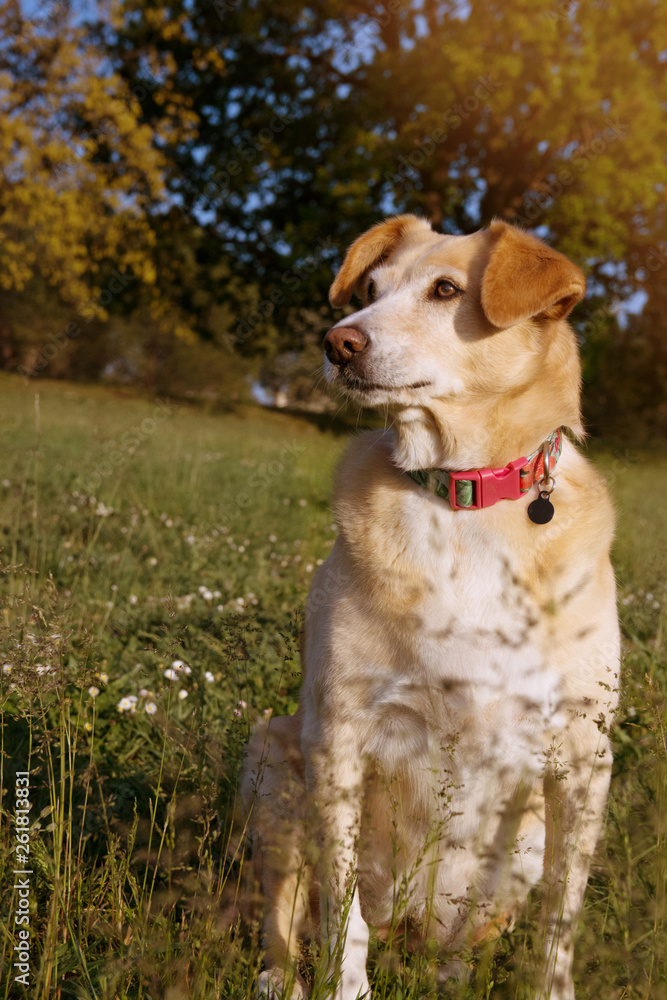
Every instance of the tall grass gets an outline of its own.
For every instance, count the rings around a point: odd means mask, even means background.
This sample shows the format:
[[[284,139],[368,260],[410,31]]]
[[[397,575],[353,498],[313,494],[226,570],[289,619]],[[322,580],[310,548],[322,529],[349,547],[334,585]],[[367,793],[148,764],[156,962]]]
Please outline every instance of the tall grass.
[[[312,569],[328,552],[335,536],[329,502],[332,469],[346,441],[301,420],[252,410],[221,416],[168,406],[157,421],[153,403],[101,389],[43,383],[33,387],[3,376],[0,410],[3,461],[0,476],[0,663],[1,768],[0,773],[0,995],[42,998],[242,998],[251,996],[260,967],[259,922],[262,902],[250,863],[237,787],[243,747],[255,719],[294,712],[299,688],[298,633]],[[667,457],[600,449],[592,457],[609,478],[620,513],[615,557],[625,644],[622,705],[614,732],[615,764],[607,823],[589,885],[577,946],[576,973],[579,998],[666,998],[667,759],[664,588]],[[533,913],[523,923],[475,956],[476,972],[467,986],[448,986],[448,997],[525,997]],[[12,950],[17,942],[14,837],[15,773],[30,769],[31,983],[27,990],[13,983]],[[409,956],[399,934],[384,944],[372,939],[370,965],[375,999],[408,1000],[436,995],[434,953]],[[303,970],[317,969],[317,950],[304,954]]]

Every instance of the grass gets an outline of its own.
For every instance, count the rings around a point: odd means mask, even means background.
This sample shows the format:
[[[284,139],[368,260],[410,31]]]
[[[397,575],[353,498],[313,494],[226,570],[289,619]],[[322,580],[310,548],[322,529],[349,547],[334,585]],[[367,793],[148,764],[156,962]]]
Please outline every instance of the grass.
[[[249,998],[260,966],[258,897],[246,856],[243,812],[236,793],[242,750],[254,720],[266,713],[293,713],[299,691],[298,631],[313,567],[328,554],[335,535],[329,503],[332,471],[346,439],[291,416],[249,409],[218,416],[101,389],[46,382],[29,385],[5,375],[0,380],[0,430],[3,456],[0,477],[0,662],[8,665],[0,675],[2,773],[0,777],[0,997],[198,1000]],[[609,480],[620,513],[615,558],[625,642],[623,697],[614,733],[615,767],[606,828],[590,880],[577,949],[578,998],[667,998],[667,780],[664,562],[667,536],[667,456],[592,447],[591,456]],[[15,774],[30,769],[30,986],[16,986],[11,957],[18,941],[15,834]],[[473,983],[452,997],[526,997],[521,969],[530,944],[530,918],[481,955]],[[408,961],[373,940],[371,966],[375,1000],[415,1000],[435,995],[429,956]]]

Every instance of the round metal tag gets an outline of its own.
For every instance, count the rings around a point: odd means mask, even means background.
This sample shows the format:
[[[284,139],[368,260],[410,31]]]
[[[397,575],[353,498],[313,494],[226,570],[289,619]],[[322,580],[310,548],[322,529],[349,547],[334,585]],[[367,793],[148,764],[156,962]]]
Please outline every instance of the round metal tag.
[[[529,518],[533,523],[540,524],[545,524],[551,521],[555,513],[554,508],[550,500],[549,492],[541,491],[537,499],[531,502],[527,510]]]

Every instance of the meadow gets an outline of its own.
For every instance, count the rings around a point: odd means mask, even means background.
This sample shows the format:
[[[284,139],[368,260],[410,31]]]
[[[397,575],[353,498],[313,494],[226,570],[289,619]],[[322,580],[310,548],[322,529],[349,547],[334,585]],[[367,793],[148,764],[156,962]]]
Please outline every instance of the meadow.
[[[0,666],[0,932],[0,996],[113,1000],[240,1000],[251,997],[261,964],[258,923],[261,906],[244,831],[246,817],[236,793],[244,743],[256,718],[295,712],[300,682],[298,636],[310,579],[336,539],[330,504],[332,474],[347,437],[301,417],[243,406],[225,414],[137,397],[128,391],[44,381],[31,383],[0,376]],[[609,482],[619,514],[614,557],[624,638],[623,693],[614,731],[615,765],[606,825],[591,876],[576,949],[577,1000],[667,999],[667,674],[665,660],[665,544],[667,540],[667,454],[590,443],[588,453]],[[462,998],[527,998],[534,912],[510,933],[480,952],[471,984],[445,994]],[[19,898],[15,886],[15,776],[30,771],[30,984],[24,988],[13,981]],[[437,996],[432,953],[410,959],[375,940],[371,943],[373,1000],[419,1000]],[[306,972],[318,963],[315,949],[303,957]]]

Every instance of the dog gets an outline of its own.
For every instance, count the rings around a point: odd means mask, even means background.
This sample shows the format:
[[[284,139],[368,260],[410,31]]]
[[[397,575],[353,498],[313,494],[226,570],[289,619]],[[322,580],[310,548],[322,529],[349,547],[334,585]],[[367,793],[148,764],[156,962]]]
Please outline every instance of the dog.
[[[329,558],[318,570],[307,602],[302,647],[303,685],[297,713],[259,726],[250,740],[242,784],[267,910],[263,940],[266,967],[259,984],[260,996],[298,998],[309,995],[295,964],[306,927],[319,924],[327,965],[319,996],[354,1000],[371,995],[366,968],[370,925],[385,939],[402,921],[419,941],[435,941],[443,958],[437,978],[465,977],[475,948],[509,928],[535,886],[541,887],[540,964],[532,996],[541,1000],[574,999],[573,944],[593,853],[602,826],[611,770],[609,730],[617,700],[620,652],[614,576],[609,556],[615,518],[605,484],[569,438],[581,439],[579,348],[566,318],[586,291],[581,269],[536,237],[499,220],[469,236],[441,235],[415,215],[400,215],[375,226],[351,245],[329,292],[332,306],[342,307],[358,292],[363,308],[339,321],[325,336],[325,377],[354,401],[386,412],[390,429],[363,433],[354,440],[338,471],[334,504],[339,533]]]

